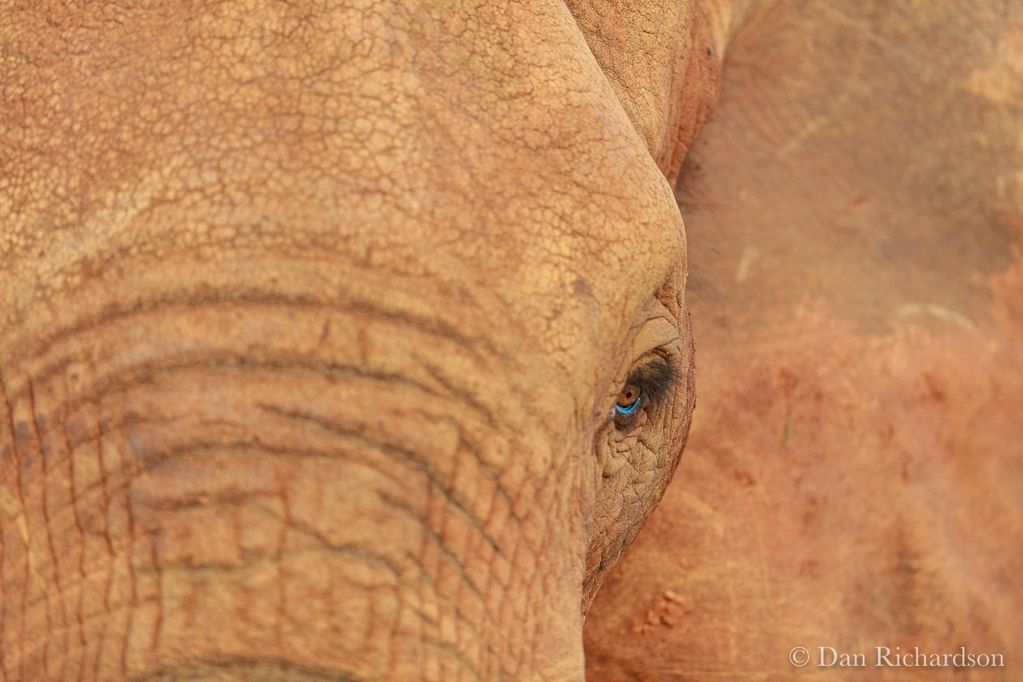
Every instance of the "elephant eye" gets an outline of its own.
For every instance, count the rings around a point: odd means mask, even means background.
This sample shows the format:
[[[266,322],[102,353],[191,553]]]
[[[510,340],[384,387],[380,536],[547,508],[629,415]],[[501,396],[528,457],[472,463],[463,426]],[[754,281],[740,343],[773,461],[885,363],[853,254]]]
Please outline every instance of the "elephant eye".
[[[675,367],[665,355],[657,354],[653,360],[641,365],[633,371],[617,398],[612,415],[616,428],[622,430],[630,426],[644,405],[653,408],[673,391],[676,374]]]
[[[619,395],[614,409],[616,415],[625,416],[630,416],[634,414],[638,411],[642,398],[641,390],[637,385],[628,384]]]

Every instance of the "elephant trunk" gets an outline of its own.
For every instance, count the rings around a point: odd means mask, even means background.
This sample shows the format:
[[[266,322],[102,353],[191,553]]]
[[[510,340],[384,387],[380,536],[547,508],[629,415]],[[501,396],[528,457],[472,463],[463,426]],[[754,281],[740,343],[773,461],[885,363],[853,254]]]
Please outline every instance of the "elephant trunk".
[[[6,679],[88,678],[216,679],[487,679],[501,674],[524,676],[539,668],[581,675],[581,618],[565,620],[564,613],[579,613],[581,563],[564,560],[578,553],[571,530],[549,523],[537,486],[509,487],[521,474],[507,468],[509,452],[551,446],[504,432],[497,408],[460,384],[455,372],[477,372],[484,359],[436,315],[393,292],[385,306],[353,291],[318,297],[299,294],[269,277],[242,288],[211,272],[206,286],[175,293],[143,292],[127,306],[96,305],[90,313],[50,323],[5,355],[18,361],[3,368],[0,437],[3,466],[0,649]]]

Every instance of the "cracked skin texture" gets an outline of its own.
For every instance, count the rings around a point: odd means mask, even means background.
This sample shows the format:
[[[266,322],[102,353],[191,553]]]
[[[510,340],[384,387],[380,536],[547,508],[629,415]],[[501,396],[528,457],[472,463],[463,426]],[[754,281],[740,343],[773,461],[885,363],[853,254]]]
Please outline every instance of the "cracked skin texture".
[[[994,9],[836,7],[823,3],[313,3],[7,3],[0,19],[0,390],[0,679],[578,679],[583,674],[582,610],[665,488],[689,428],[693,392],[685,307],[686,242],[669,184],[692,152],[678,188],[693,236],[691,290],[705,395],[682,476],[592,610],[585,639],[591,679],[788,679],[783,656],[796,637],[833,633],[836,646],[888,641],[1018,648],[1019,466],[1019,382],[1021,281],[1008,247],[1019,238],[1018,56],[1012,39],[1020,18]],[[668,349],[682,372],[671,399],[621,438],[606,419],[632,364],[652,348]],[[719,116],[694,148],[693,140],[715,99],[726,45],[729,58]]]
[[[583,27],[561,2],[5,2],[0,23],[0,680],[97,679],[580,679],[583,674],[583,615],[599,585],[659,499],[682,451],[693,406],[692,344],[684,302],[685,236],[670,182],[715,93],[715,50],[696,49],[710,31],[693,7],[657,29],[663,64],[649,74],[599,61],[590,50],[603,26]],[[623,430],[609,420],[617,395],[636,365],[654,358],[675,368],[675,386]],[[625,16],[615,29],[647,35],[652,14]]]

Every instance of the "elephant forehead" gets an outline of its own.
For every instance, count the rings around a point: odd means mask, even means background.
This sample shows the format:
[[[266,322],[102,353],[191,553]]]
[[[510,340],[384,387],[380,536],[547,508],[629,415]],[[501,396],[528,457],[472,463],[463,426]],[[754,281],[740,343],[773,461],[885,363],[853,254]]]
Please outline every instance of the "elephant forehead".
[[[125,7],[114,17],[107,5],[57,9],[33,8],[1,21],[6,41],[4,123],[15,139],[8,166],[18,170],[1,180],[0,308],[13,317],[54,288],[68,290],[102,265],[100,253],[145,260],[188,251],[226,261],[256,250],[289,256],[313,245],[324,258],[357,252],[374,264],[406,271],[445,268],[465,281],[497,289],[512,308],[551,325],[578,301],[599,327],[636,308],[680,265],[684,243],[677,207],[666,183],[589,50],[574,20],[561,3],[347,2],[313,5],[256,1],[240,5]]]

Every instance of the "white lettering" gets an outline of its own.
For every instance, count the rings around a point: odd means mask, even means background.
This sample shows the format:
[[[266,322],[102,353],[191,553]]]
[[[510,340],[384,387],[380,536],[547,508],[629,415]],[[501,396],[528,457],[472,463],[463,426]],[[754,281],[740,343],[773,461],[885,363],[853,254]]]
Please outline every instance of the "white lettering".
[[[921,651],[917,645],[910,651],[903,652],[898,646],[893,649],[886,646],[875,646],[875,667],[900,667],[915,668],[938,667],[950,668],[993,667],[1005,667],[1004,655],[1000,653],[972,653],[962,646],[955,652],[929,653]],[[857,667],[857,663],[844,663],[842,659],[850,654],[840,654],[830,647],[819,647],[823,655],[825,649],[830,650],[831,656],[830,665]],[[857,655],[853,655],[854,660]]]
[[[867,667],[866,655],[861,653],[856,653],[838,652],[835,648],[827,646],[820,646],[818,649],[818,667]]]

